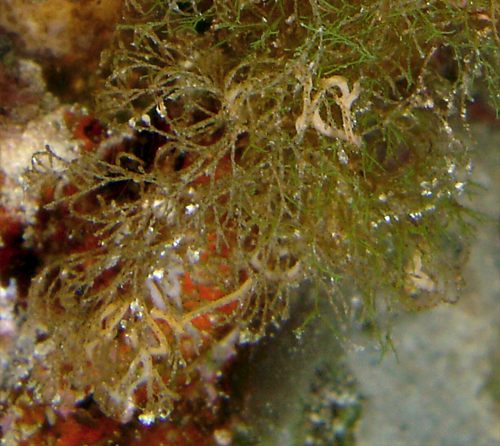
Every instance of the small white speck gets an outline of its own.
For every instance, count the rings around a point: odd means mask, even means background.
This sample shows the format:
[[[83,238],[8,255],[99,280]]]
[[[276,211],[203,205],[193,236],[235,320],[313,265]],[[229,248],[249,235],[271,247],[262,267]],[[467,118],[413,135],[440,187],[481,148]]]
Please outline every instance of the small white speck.
[[[185,213],[188,215],[192,215],[198,210],[199,206],[198,204],[190,204],[185,207]]]
[[[343,149],[340,149],[338,152],[338,158],[340,163],[344,165],[347,165],[349,161],[348,155],[346,153]]]
[[[218,429],[214,431],[214,439],[217,445],[218,446],[229,446],[232,444],[232,440],[233,440],[232,434],[229,430],[225,429]]]
[[[141,120],[146,126],[150,126],[151,124],[151,120],[149,115],[145,114],[143,114],[141,118]]]
[[[159,280],[163,279],[164,275],[164,270],[162,269],[157,269],[153,271],[152,276],[154,279]]]
[[[154,414],[149,412],[146,412],[138,416],[139,421],[144,425],[149,426],[153,424],[155,420],[155,418]]]
[[[193,264],[198,262],[200,258],[200,251],[198,250],[192,250],[190,247],[187,251],[187,254],[189,262]]]
[[[184,237],[180,236],[178,237],[172,242],[172,246],[175,248],[177,248],[181,243],[183,238]]]
[[[140,312],[142,310],[142,306],[141,305],[137,299],[136,299],[130,303],[129,307],[131,312],[134,313]]]

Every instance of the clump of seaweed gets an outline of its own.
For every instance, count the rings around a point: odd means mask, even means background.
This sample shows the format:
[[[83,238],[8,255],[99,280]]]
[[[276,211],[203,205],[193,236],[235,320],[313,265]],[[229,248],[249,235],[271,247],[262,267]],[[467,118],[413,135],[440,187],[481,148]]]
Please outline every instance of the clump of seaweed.
[[[40,399],[55,402],[65,392],[91,393],[105,413],[125,421],[138,411],[145,423],[167,416],[196,370],[197,361],[220,339],[257,339],[268,325],[287,315],[289,290],[306,278],[322,283],[330,294],[343,281],[354,280],[364,297],[367,314],[375,315],[379,293],[392,306],[401,302],[414,309],[439,302],[456,279],[461,243],[455,230],[468,231],[467,212],[458,200],[467,185],[468,149],[455,130],[463,122],[473,80],[483,75],[490,87],[491,99],[499,110],[499,68],[498,5],[492,1],[456,2],[293,0],[261,1],[128,1],[125,24],[118,26],[115,45],[104,56],[105,83],[96,96],[98,116],[115,130],[122,129],[128,136],[119,145],[106,142],[71,161],[59,158],[49,150],[35,159],[31,177],[32,190],[46,199],[37,223],[44,227],[33,241],[44,254],[44,266],[34,280],[29,295],[28,324],[41,332],[33,377]],[[344,300],[335,294],[331,298],[342,319]]]

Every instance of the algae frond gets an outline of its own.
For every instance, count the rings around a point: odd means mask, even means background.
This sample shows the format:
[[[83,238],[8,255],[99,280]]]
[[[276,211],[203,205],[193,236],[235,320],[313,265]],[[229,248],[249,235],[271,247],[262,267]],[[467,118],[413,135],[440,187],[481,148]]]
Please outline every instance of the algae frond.
[[[92,393],[106,413],[126,420],[136,409],[156,417],[166,417],[178,395],[179,377],[190,374],[208,341],[237,328],[247,339],[259,337],[268,325],[287,315],[289,290],[306,278],[324,285],[343,318],[345,301],[335,292],[342,281],[353,281],[362,293],[367,314],[375,315],[380,297],[389,304],[420,308],[446,298],[446,291],[456,285],[463,239],[469,229],[469,218],[458,197],[468,188],[469,150],[457,131],[464,124],[473,81],[484,78],[497,111],[500,107],[499,8],[497,2],[290,0],[248,1],[149,1],[129,0],[124,23],[118,27],[114,44],[103,56],[102,70],[106,78],[96,96],[96,112],[110,127],[130,135],[118,148],[109,143],[72,161],[59,159],[49,151],[37,158],[31,175],[32,189],[49,197],[40,218],[51,235],[62,217],[66,220],[64,240],[73,243],[70,255],[52,246],[45,256],[45,266],[34,280],[29,299],[28,320],[44,329],[43,343],[50,343],[37,379],[45,397],[52,398],[64,387]],[[218,289],[210,302],[180,292],[187,272],[201,284]],[[208,316],[212,329],[202,329],[195,319]]]

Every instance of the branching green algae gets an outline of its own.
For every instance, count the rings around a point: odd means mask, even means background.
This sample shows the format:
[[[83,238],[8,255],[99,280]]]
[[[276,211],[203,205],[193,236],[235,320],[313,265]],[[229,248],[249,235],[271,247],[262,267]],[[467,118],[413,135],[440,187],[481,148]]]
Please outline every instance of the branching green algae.
[[[39,399],[57,402],[65,392],[91,393],[106,414],[125,420],[138,410],[147,422],[168,415],[179,395],[180,377],[194,374],[198,357],[212,341],[238,330],[240,340],[258,338],[268,325],[287,315],[288,290],[305,279],[319,281],[333,294],[339,282],[353,280],[364,295],[366,311],[374,315],[380,296],[389,304],[419,308],[437,303],[456,285],[462,240],[469,227],[467,212],[457,199],[467,186],[468,150],[456,130],[464,124],[472,83],[481,76],[488,84],[492,103],[500,110],[500,47],[498,19],[500,8],[495,1],[404,1],[270,0],[130,1],[113,46],[103,57],[104,86],[96,95],[98,117],[132,136],[118,149],[105,145],[72,161],[58,159],[50,150],[36,159],[30,177],[33,191],[51,191],[40,217],[45,223],[44,241],[55,232],[59,219],[67,221],[64,240],[72,242],[70,254],[53,246],[46,250],[45,265],[33,282],[29,297],[28,322],[43,331],[32,377]],[[204,286],[217,287],[217,297],[188,303],[181,279],[188,273]],[[207,315],[210,331],[194,322]]]

